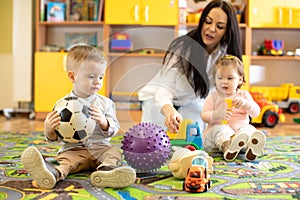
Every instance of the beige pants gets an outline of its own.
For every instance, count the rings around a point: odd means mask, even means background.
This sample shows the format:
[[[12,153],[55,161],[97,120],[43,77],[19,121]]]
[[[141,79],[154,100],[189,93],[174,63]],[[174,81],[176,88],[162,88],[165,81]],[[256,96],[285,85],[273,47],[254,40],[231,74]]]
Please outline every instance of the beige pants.
[[[235,135],[233,134],[238,134],[242,132],[248,135],[248,137],[251,137],[252,133],[257,130],[256,129],[255,127],[249,124],[244,127],[240,129],[235,132],[230,126],[226,125],[215,125],[207,129],[206,132],[203,142],[204,149],[206,152],[210,152],[213,148],[216,148],[220,150],[221,152],[221,146],[223,142],[230,140],[231,136]]]
[[[57,155],[56,159],[59,163],[59,166],[54,167],[61,173],[60,180],[62,180],[66,178],[68,174],[72,174],[80,172],[92,170],[94,171],[103,166],[118,166],[122,160],[122,156],[120,150],[116,148],[105,145],[101,145],[97,144],[98,145],[93,145],[89,147],[77,147],[73,149],[67,150]]]

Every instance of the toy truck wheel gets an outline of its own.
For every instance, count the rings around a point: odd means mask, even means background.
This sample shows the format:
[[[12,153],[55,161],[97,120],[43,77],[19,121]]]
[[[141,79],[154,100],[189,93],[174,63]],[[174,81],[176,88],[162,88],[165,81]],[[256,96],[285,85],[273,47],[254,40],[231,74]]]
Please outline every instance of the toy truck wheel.
[[[266,126],[271,128],[275,126],[278,122],[278,114],[274,112],[270,111],[266,111],[264,115],[263,116],[263,124]]]
[[[288,110],[289,112],[294,114],[299,112],[299,103],[295,102],[291,102],[293,103],[290,103]]]
[[[209,180],[208,184],[208,188],[211,188],[211,180]]]
[[[207,192],[209,189],[208,183],[207,185],[206,183],[205,188],[203,192]]]

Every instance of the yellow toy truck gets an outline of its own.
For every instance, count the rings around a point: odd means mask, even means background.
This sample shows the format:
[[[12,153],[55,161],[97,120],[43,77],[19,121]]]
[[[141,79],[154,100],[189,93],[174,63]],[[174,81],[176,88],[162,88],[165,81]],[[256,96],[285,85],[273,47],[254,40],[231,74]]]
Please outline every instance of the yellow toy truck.
[[[171,144],[174,146],[179,146],[187,148],[193,151],[196,150],[203,149],[202,140],[202,134],[200,130],[200,128],[197,122],[195,123],[193,123],[193,121],[189,119],[184,119],[180,124],[179,129],[177,133],[172,133],[168,131],[167,130],[167,135],[169,136]]]
[[[281,108],[291,113],[298,113],[300,110],[300,86],[296,86],[295,87],[293,83],[284,83],[277,87],[257,86],[252,87],[250,88],[250,92],[258,92],[262,93],[265,98],[269,101],[271,101],[275,103]]]
[[[271,128],[277,125],[279,121],[281,122],[285,122],[285,117],[282,113],[282,109],[276,104],[273,103],[265,98],[264,97],[262,93],[258,92],[250,92],[251,95],[254,100],[259,106],[261,110],[259,116],[256,117],[251,119],[251,123],[254,124],[263,124],[267,127],[269,127]]]

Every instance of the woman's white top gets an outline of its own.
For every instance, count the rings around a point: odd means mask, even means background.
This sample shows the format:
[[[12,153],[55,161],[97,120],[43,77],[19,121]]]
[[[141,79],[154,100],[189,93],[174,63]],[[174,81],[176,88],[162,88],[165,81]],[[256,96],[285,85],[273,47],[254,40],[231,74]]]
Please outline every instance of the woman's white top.
[[[139,90],[138,94],[139,100],[143,101],[154,98],[157,105],[161,107],[166,104],[170,104],[178,106],[186,105],[195,100],[201,100],[196,95],[193,89],[185,75],[180,68],[176,67],[172,67],[178,57],[174,56],[172,61],[171,59],[168,66],[163,65],[158,72],[144,87]],[[226,47],[218,46],[209,56],[207,62],[206,70],[210,84],[210,89],[214,88],[213,68],[216,61],[219,57],[226,55]]]

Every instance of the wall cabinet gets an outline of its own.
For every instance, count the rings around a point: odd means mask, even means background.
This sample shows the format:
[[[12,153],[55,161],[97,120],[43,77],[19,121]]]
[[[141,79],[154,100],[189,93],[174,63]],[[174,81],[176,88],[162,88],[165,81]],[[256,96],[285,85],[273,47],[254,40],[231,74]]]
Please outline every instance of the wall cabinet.
[[[298,0],[263,0],[265,1],[257,0],[248,1],[249,5],[249,27],[274,28],[300,28],[300,5]]]
[[[129,1],[119,0],[105,0],[105,23],[110,24],[131,24],[154,25],[177,25],[178,21],[178,0],[161,0],[158,2],[154,0],[133,0]],[[161,16],[163,12],[163,17]]]
[[[48,112],[52,110],[54,105],[56,101],[64,96],[71,91],[72,85],[68,78],[64,69],[64,60],[67,54],[65,53],[56,53],[50,52],[52,53],[42,52],[36,52],[35,55],[34,86],[34,107],[36,112]]]
[[[249,36],[250,44],[248,45],[249,51],[249,55],[253,54],[251,57],[250,78],[250,83],[253,85],[266,86],[276,86],[286,82],[291,82],[296,85],[300,85],[300,81],[297,75],[300,71],[299,66],[300,58],[293,56],[258,56],[256,55],[260,45],[262,44],[265,39],[270,40],[275,39],[284,40],[284,52],[290,51],[293,52],[300,47],[300,43],[298,39],[300,32],[300,5],[298,0],[266,0],[262,1],[254,0],[248,0],[248,18]]]
[[[109,64],[106,75],[106,84],[101,92],[107,96],[113,91],[118,91],[135,92],[152,78],[159,69],[165,52],[172,40],[180,34],[178,30],[185,29],[188,31],[197,27],[197,24],[178,24],[178,0],[163,0],[159,2],[152,0],[132,0],[128,1],[120,0],[105,0],[105,22],[97,21],[67,21],[59,23],[51,22],[42,22],[36,19],[35,76],[34,103],[38,118],[39,113],[45,113],[51,111],[56,100],[60,98],[71,90],[72,86],[63,68],[63,63],[66,53],[52,52],[40,52],[45,45],[65,46],[65,33],[84,33],[95,32],[97,36],[99,49],[100,47],[106,56]],[[128,34],[133,44],[133,52],[128,53],[124,52],[111,52],[109,47],[112,36],[120,32]],[[124,110],[117,116],[123,120],[129,120],[133,117]],[[37,0],[36,17],[39,20],[40,10],[39,0]],[[245,34],[246,25],[241,25],[242,34]],[[145,52],[145,50],[151,49],[150,53]]]
[[[66,53],[52,52],[40,52],[43,46],[48,45],[65,46],[65,33],[71,32],[84,33],[95,32],[98,40],[98,48],[102,49],[109,63],[106,75],[106,84],[100,93],[109,96],[112,91],[135,92],[152,78],[159,68],[165,51],[172,39],[187,31],[196,28],[197,24],[178,23],[178,0],[163,0],[158,2],[153,0],[105,0],[105,22],[99,21],[85,21],[73,22],[67,21],[59,23],[36,21],[36,41],[34,93],[34,104],[36,112],[49,112],[56,100],[69,92],[72,86],[63,69],[63,60]],[[291,81],[300,86],[300,80],[297,76],[299,71],[298,67],[300,59],[295,57],[252,56],[253,52],[257,51],[258,45],[265,39],[283,39],[285,43],[285,50],[293,50],[300,47],[298,37],[300,29],[288,27],[287,18],[282,18],[283,25],[278,22],[280,8],[284,9],[283,13],[292,12],[292,22],[300,26],[299,6],[296,0],[248,0],[245,18],[240,26],[243,49],[247,84],[245,88],[250,88],[251,77],[257,77],[261,74],[253,74],[252,65],[263,65],[265,74],[262,81],[254,84],[263,85],[268,83],[275,85],[280,81]],[[111,52],[109,47],[112,36],[120,32],[128,34],[133,44],[133,52]],[[118,112],[118,118],[130,121],[132,117],[130,113],[135,113],[133,118],[137,121],[138,111],[129,111],[123,110]],[[287,68],[293,72],[289,78],[284,75],[287,71],[281,72]],[[37,0],[36,16],[39,20],[39,0]],[[151,53],[145,53],[143,49],[150,49]]]
[[[290,28],[300,28],[300,5],[298,0],[285,0],[285,15],[284,13],[285,19],[285,27]]]
[[[65,60],[68,53],[54,52],[36,52],[35,55],[34,86],[34,105],[35,111],[39,113],[48,112],[52,110],[54,105],[57,100],[63,97],[71,91],[73,87],[72,84],[68,78],[65,68]],[[103,88],[98,92],[101,94],[105,94],[106,85],[104,84]]]
[[[137,84],[140,85],[150,79],[153,74],[157,71],[163,56],[163,52],[167,47],[169,43],[175,36],[175,31],[178,19],[178,5],[177,0],[164,0],[159,3],[149,0],[141,1],[137,1],[139,8],[139,16],[140,22],[116,22],[122,25],[116,25],[112,22],[110,24],[99,21],[79,21],[51,22],[39,21],[40,11],[40,1],[36,0],[36,25],[35,62],[34,71],[35,75],[34,86],[34,107],[37,118],[44,118],[46,112],[51,111],[55,102],[66,94],[71,91],[72,86],[63,68],[63,63],[66,53],[54,52],[40,52],[45,50],[44,46],[65,46],[66,37],[66,33],[96,33],[98,41],[98,48],[102,49],[107,58],[109,64],[106,75],[105,84],[100,93],[109,97],[111,91],[117,90],[136,89]],[[110,40],[113,35],[120,32],[126,32],[134,44],[134,49],[139,50],[135,53],[109,52],[109,46]],[[119,16],[119,11],[110,10],[110,3],[114,4],[113,8],[121,8],[121,10],[126,10],[126,5],[135,5],[134,1],[113,1],[107,0],[105,4],[107,7],[105,13],[111,12],[110,16]],[[156,49],[155,53],[147,54],[138,52],[146,48]],[[161,13],[164,13],[164,20],[160,19]],[[149,63],[146,70],[145,62]],[[130,118],[119,116],[121,119]],[[141,72],[143,76],[139,75]]]

